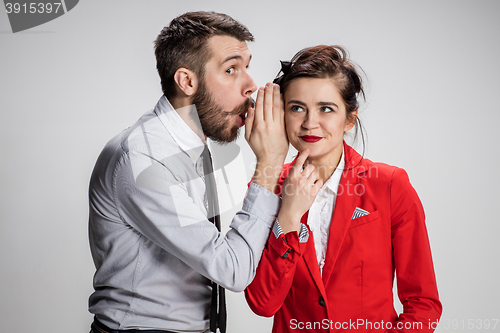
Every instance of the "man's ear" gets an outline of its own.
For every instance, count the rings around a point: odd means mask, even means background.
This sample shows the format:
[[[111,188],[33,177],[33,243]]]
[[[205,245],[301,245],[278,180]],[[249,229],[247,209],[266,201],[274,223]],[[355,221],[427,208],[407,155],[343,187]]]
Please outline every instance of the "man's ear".
[[[188,69],[184,68],[179,68],[174,74],[174,81],[176,82],[178,89],[188,97],[190,97],[197,91],[198,83],[198,79],[196,74],[192,71]]]
[[[355,126],[358,115],[358,109],[355,109],[351,114],[351,120],[348,120],[345,127],[344,132],[346,132],[353,128]]]

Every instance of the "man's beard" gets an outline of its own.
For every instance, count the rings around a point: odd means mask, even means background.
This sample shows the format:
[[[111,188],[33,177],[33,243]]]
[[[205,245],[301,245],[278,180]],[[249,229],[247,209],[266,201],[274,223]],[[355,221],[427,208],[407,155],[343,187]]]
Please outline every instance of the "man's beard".
[[[234,141],[238,137],[239,131],[238,125],[228,128],[229,124],[234,116],[247,112],[248,108],[253,105],[253,101],[249,96],[246,101],[231,111],[224,111],[216,102],[213,97],[208,91],[205,84],[202,79],[199,86],[198,90],[193,97],[193,103],[196,107],[201,126],[204,134],[212,140],[221,143],[226,143]]]

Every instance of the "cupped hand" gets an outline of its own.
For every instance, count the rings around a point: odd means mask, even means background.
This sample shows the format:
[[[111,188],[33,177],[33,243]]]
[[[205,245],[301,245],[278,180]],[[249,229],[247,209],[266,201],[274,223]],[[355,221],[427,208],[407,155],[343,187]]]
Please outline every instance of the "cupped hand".
[[[279,86],[268,82],[265,87],[259,88],[255,104],[255,109],[250,111],[245,120],[245,137],[257,158],[257,163],[269,166],[282,166],[287,155],[289,144],[286,134],[284,120],[284,106],[281,98]]]

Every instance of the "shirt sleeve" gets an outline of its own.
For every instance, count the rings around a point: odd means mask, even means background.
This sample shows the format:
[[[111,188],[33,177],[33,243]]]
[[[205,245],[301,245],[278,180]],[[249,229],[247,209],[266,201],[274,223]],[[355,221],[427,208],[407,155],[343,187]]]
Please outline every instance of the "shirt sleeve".
[[[243,203],[242,210],[238,212],[231,222],[229,231],[224,237],[207,218],[204,212],[188,193],[186,182],[180,179],[174,165],[169,165],[167,160],[163,161],[154,160],[145,154],[131,151],[123,155],[116,167],[113,178],[115,204],[121,220],[146,238],[180,259],[199,273],[232,291],[241,291],[252,281],[273,222],[279,209],[281,198],[253,182],[250,186]],[[141,171],[139,175],[133,170],[146,163],[151,165]]]
[[[308,241],[309,236],[309,232],[306,226],[302,223],[301,224],[301,225],[299,233],[299,241],[300,243],[304,243]],[[280,238],[281,235],[284,234],[278,220],[276,220],[273,226],[273,234],[274,234],[276,238]]]

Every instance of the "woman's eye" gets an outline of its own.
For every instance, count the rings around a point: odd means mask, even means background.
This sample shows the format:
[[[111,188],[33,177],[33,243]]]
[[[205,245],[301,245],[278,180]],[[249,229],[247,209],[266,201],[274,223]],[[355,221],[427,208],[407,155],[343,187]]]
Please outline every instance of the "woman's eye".
[[[232,67],[226,70],[227,75],[228,74],[234,74],[235,70],[234,67]]]
[[[291,107],[291,111],[294,112],[299,112],[303,111],[303,108],[302,107],[297,105],[294,105]]]
[[[332,108],[324,106],[325,107],[321,107],[320,111],[326,113],[330,112],[334,112],[334,110]]]

